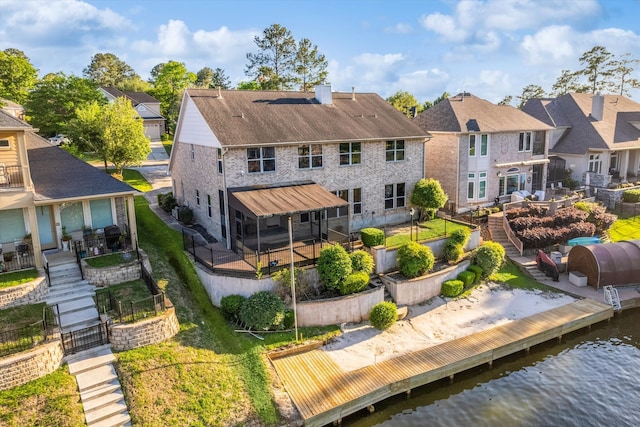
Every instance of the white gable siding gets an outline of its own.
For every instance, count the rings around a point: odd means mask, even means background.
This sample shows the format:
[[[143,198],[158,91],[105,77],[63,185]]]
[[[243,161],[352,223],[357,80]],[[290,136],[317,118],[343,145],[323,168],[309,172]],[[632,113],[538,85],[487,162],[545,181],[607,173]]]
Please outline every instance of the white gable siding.
[[[176,140],[182,143],[187,143],[217,148],[221,148],[221,144],[206,122],[201,114],[191,99],[187,98],[184,107],[183,118],[178,135],[176,135]]]

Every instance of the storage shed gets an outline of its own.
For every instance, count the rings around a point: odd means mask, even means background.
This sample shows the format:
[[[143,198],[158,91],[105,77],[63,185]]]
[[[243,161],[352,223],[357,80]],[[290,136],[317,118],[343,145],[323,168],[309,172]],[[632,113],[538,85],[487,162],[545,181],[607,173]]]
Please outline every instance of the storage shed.
[[[640,284],[640,240],[609,243],[573,247],[569,253],[567,269],[569,272],[578,271],[587,276],[587,284],[598,289],[606,285],[621,286],[635,284]]]

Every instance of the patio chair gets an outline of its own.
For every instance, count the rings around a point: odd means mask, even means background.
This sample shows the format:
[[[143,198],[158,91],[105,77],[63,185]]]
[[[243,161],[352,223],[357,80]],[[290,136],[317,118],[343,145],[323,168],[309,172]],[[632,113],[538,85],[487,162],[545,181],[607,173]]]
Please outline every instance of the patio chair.
[[[0,163],[0,185],[7,185],[7,187],[10,183],[10,178],[8,173],[6,167],[5,163]]]

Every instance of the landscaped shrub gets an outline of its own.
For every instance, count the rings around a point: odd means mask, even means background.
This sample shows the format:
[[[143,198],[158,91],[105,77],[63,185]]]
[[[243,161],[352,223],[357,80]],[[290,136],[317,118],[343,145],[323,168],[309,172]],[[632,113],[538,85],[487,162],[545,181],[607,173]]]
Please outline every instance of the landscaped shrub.
[[[341,245],[336,245],[325,247],[320,252],[317,269],[321,281],[328,289],[335,290],[339,290],[340,285],[352,271],[352,261],[345,249]]]
[[[463,271],[458,274],[457,279],[463,282],[463,285],[466,287],[472,285],[475,281],[476,276],[474,272],[468,271]]]
[[[221,308],[225,317],[228,319],[237,319],[239,314],[240,308],[246,299],[247,298],[241,295],[234,294],[226,296],[221,299]]]
[[[173,193],[171,192],[167,192],[169,193],[160,194],[158,195],[158,199],[160,207],[166,212],[171,212],[173,208],[177,206],[178,205],[177,200],[173,197]]]
[[[450,263],[456,263],[464,254],[463,246],[455,243],[455,241],[447,240],[444,246],[443,251],[443,256],[444,260]]]
[[[398,315],[397,310],[397,306],[392,302],[388,301],[384,301],[375,305],[371,310],[369,314],[369,320],[372,326],[379,330],[383,330],[387,329],[393,325],[397,321]]]
[[[502,245],[496,242],[491,241],[487,241],[478,248],[476,255],[476,264],[482,268],[484,277],[491,275],[499,269],[504,261],[505,255],[505,251]]]
[[[400,247],[397,254],[397,262],[399,270],[405,277],[410,278],[421,276],[432,269],[435,261],[433,253],[429,247],[423,246],[416,242],[407,242]]]
[[[467,271],[473,272],[475,276],[474,283],[475,283],[479,282],[482,276],[483,271],[482,268],[477,265],[470,265],[467,269]]]
[[[451,280],[447,280],[442,283],[441,290],[441,294],[446,297],[453,297],[457,296],[461,294],[464,288],[464,283],[460,280],[453,279]]]
[[[359,292],[367,288],[369,281],[370,277],[368,273],[361,271],[351,273],[340,285],[339,290],[342,295],[346,295]]]
[[[507,220],[511,220],[520,217],[531,216],[531,212],[529,208],[514,208],[512,209],[508,209],[505,213]]]
[[[374,267],[374,261],[373,256],[364,250],[356,250],[349,255],[351,259],[353,272],[364,272],[368,274],[372,274]]]
[[[567,226],[574,223],[584,221],[589,217],[589,213],[579,209],[572,207],[567,207],[569,208],[560,209],[553,215],[554,223],[555,227]]]
[[[290,309],[287,309],[284,314],[283,327],[286,329],[290,329],[294,327],[295,325],[295,318],[294,311]]]
[[[267,291],[258,291],[245,300],[240,309],[239,314],[240,320],[253,329],[258,330],[282,329],[285,315],[286,307],[283,301],[274,294]]]
[[[384,244],[385,238],[384,231],[380,229],[374,228],[365,228],[360,230],[361,239],[363,243],[363,245],[367,247],[371,247],[380,245]]]
[[[449,238],[447,240],[463,247],[467,244],[470,238],[471,234],[470,230],[467,228],[463,228],[455,230],[451,233]]]
[[[640,189],[632,189],[630,190],[626,190],[623,194],[622,196],[623,202],[628,203],[636,203],[640,202]]]
[[[183,207],[179,209],[178,214],[178,220],[184,224],[188,225],[192,223],[193,217],[193,212],[191,208],[185,207]]]

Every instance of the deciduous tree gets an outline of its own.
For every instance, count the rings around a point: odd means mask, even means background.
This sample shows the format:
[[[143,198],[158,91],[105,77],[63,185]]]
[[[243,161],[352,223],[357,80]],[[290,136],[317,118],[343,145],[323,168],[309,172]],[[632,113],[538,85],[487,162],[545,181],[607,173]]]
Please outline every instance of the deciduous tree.
[[[401,112],[408,117],[412,117],[414,109],[416,114],[422,111],[423,107],[417,100],[413,95],[408,92],[404,91],[398,91],[385,100],[390,104],[396,109]]]
[[[230,89],[230,80],[225,74],[224,70],[220,68],[217,68],[214,70],[209,67],[204,67],[196,73],[196,77],[195,86],[203,88],[215,88],[219,87],[222,89]]]
[[[31,63],[28,57],[21,50],[10,48],[0,51],[0,97],[22,104],[27,97],[28,93],[35,85],[38,77],[37,70]]]
[[[197,78],[195,74],[188,71],[184,63],[174,61],[158,64],[152,69],[150,81],[154,86],[150,93],[160,101],[162,114],[166,117],[169,129],[173,130],[177,121],[179,110],[179,104],[183,91],[194,83]]]
[[[428,214],[429,218],[433,219],[435,212],[439,209],[444,206],[448,199],[448,197],[442,188],[439,181],[431,178],[427,179],[423,178],[416,183],[411,199],[411,203],[421,208]]]
[[[444,93],[432,101],[425,101],[425,102],[422,106],[422,110],[427,110],[431,108],[440,102],[450,97],[449,93],[445,91]]]

